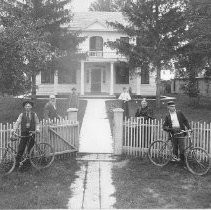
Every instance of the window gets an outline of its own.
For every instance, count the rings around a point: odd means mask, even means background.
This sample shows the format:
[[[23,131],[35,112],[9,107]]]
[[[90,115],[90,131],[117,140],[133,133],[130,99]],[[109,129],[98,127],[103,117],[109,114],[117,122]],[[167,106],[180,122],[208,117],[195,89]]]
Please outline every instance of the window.
[[[116,84],[129,84],[129,68],[125,65],[127,64],[122,63],[118,63],[116,64],[115,64],[116,80]]]
[[[95,37],[91,37],[90,40],[90,51],[103,51],[103,38],[98,36],[93,36]]]
[[[145,68],[142,68],[141,71],[141,84],[149,84],[149,70]]]
[[[63,69],[59,71],[58,74],[58,83],[61,84],[76,84],[76,70],[74,69]]]
[[[54,71],[50,69],[45,69],[47,70],[41,71],[41,83],[46,84],[44,83],[49,84],[54,84]]]
[[[106,83],[106,70],[103,70],[103,83]]]
[[[89,70],[86,70],[86,83],[89,83]]]
[[[120,42],[129,43],[129,37],[120,37]]]

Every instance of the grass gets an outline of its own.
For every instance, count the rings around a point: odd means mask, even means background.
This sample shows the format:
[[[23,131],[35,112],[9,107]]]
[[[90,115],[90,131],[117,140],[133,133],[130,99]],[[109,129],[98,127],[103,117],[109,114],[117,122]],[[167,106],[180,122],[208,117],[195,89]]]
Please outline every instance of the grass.
[[[147,158],[143,159],[139,158],[124,159],[120,162],[114,163],[112,174],[113,184],[116,190],[114,197],[116,197],[116,202],[114,208],[128,209],[165,208],[174,208],[178,209],[185,208],[211,208],[211,172],[205,176],[201,177],[195,176],[190,173],[176,164],[171,163],[163,168],[152,165]]]
[[[32,168],[30,170],[21,172],[14,172],[6,177],[0,178],[0,209],[56,209],[67,208],[68,199],[72,197],[71,193],[70,188],[71,183],[77,178],[75,174],[80,168],[80,164],[73,159],[69,158],[64,160],[56,160],[54,164],[49,168],[43,170],[39,172]]]
[[[24,100],[25,99],[21,99],[9,97],[4,97],[6,98],[0,98],[0,123],[4,123],[2,124],[9,123],[13,123],[18,118],[19,114],[23,111],[22,104]],[[37,99],[37,101],[36,101],[33,109],[37,114],[40,120],[43,119],[43,111],[45,104],[49,101],[46,99]],[[66,110],[68,109],[68,99],[57,99],[57,103],[58,113],[63,117],[65,117],[67,114]],[[81,126],[87,103],[87,101],[85,100],[80,100],[79,107],[78,115],[78,119]]]

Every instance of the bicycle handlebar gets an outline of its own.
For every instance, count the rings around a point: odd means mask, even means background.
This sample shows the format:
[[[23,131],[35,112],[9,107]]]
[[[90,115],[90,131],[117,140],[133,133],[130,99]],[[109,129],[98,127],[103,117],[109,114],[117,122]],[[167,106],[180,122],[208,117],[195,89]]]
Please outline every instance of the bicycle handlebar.
[[[16,141],[18,137],[19,138],[22,138],[34,136],[32,135],[36,133],[36,131],[29,131],[29,135],[25,136],[18,135],[16,132],[13,132],[11,137],[10,138],[11,141]],[[13,136],[15,137],[17,138],[13,138]]]
[[[194,132],[190,129],[191,130],[181,130],[181,132],[174,134],[177,135],[185,133],[190,133]]]

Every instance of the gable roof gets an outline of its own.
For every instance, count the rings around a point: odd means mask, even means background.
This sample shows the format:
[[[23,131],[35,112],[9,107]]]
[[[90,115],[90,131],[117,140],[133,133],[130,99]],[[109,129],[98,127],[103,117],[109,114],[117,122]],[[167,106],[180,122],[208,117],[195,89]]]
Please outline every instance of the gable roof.
[[[117,21],[122,24],[126,24],[126,21],[121,12],[97,12],[93,11],[91,12],[75,12],[73,15],[73,20],[69,25],[72,30],[88,30],[88,27],[95,23],[98,23],[105,27],[110,31],[111,29],[107,24],[106,22],[113,22]]]

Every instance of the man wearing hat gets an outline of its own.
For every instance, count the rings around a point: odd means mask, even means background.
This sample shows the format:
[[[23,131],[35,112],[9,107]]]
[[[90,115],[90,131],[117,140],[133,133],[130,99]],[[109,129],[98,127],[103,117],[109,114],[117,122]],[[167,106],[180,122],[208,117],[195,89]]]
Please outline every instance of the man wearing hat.
[[[76,93],[76,89],[74,86],[72,89],[72,92],[69,97],[69,108],[77,108],[78,110],[79,106],[79,96],[77,92]]]
[[[16,158],[16,167],[19,167],[19,164],[24,151],[27,144],[27,141],[29,141],[29,137],[30,131],[40,132],[39,131],[39,120],[36,113],[31,111],[33,106],[33,102],[29,101],[24,101],[23,104],[24,112],[21,113],[18,118],[15,124],[14,125],[12,132],[16,132],[20,125],[21,127],[21,136],[27,136],[23,138],[22,138],[18,147],[18,150]],[[27,149],[28,154],[34,145],[34,138],[31,138],[31,140]],[[34,136],[35,138],[35,134],[33,134]]]
[[[57,112],[56,105],[56,99],[55,95],[50,95],[49,98],[49,103],[48,101],[44,107],[44,119],[47,120],[52,120],[56,118],[57,119],[61,118],[60,117]]]
[[[173,154],[179,162],[180,159],[182,163],[184,164],[185,162],[184,150],[185,146],[185,141],[184,143],[186,133],[175,135],[176,134],[180,132],[181,130],[185,130],[185,128],[190,129],[191,129],[188,121],[182,112],[176,109],[174,101],[170,101],[167,103],[168,107],[168,113],[165,118],[163,125],[163,129],[166,131],[170,132],[174,137],[172,141],[173,150]],[[178,149],[180,153],[180,158],[178,156]]]

